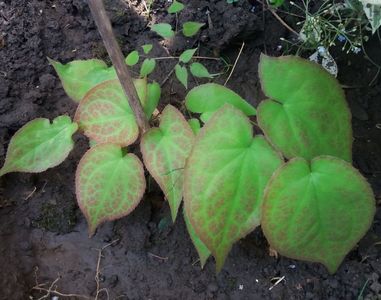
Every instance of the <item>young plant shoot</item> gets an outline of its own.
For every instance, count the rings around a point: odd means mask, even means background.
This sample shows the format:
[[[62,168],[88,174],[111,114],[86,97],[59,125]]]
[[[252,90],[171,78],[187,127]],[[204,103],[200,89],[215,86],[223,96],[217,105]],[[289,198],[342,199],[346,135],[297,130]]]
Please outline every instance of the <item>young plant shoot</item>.
[[[370,228],[375,212],[375,199],[369,184],[352,165],[352,140],[351,116],[342,90],[336,79],[316,64],[294,56],[275,58],[261,55],[259,73],[263,91],[268,99],[261,102],[257,110],[236,93],[223,86],[213,83],[197,86],[186,95],[185,105],[195,117],[187,121],[177,108],[168,104],[159,115],[160,124],[140,136],[136,119],[116,75],[115,69],[98,60],[74,61],[66,65],[50,60],[61,80],[66,93],[79,104],[73,121],[67,116],[59,116],[51,123],[46,119],[31,120],[11,138],[4,165],[0,170],[0,176],[13,172],[41,172],[58,165],[68,156],[74,145],[72,136],[78,129],[94,143],[79,162],[76,174],[76,193],[79,207],[87,219],[90,237],[102,223],[118,219],[131,213],[143,197],[146,186],[144,166],[159,185],[169,203],[173,221],[175,221],[184,197],[184,219],[203,266],[210,255],[215,256],[217,272],[221,270],[233,244],[260,225],[271,247],[284,256],[324,264],[330,273],[335,272],[347,254]],[[147,59],[141,68],[141,78],[134,81],[145,115],[150,119],[159,102],[160,86],[156,83],[148,83],[147,76],[154,68]],[[189,49],[180,56],[176,74],[186,87],[185,74],[189,75],[184,64],[189,63],[197,49]],[[126,64],[135,65],[139,60],[139,52],[131,52],[126,59]],[[264,135],[255,134],[251,119],[255,117]],[[181,4],[175,1],[171,10],[175,13],[181,11]],[[197,30],[202,26],[193,24],[183,33]],[[142,49],[147,55],[152,47],[146,44]],[[132,152],[132,143],[140,147],[140,151]],[[189,68],[194,75],[202,71]],[[197,115],[204,124],[202,128]]]

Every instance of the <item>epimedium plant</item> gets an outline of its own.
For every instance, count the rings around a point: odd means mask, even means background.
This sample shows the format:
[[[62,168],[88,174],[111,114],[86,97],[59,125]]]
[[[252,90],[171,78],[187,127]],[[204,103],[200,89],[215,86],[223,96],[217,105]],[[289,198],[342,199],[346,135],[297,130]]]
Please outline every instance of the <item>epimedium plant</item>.
[[[89,224],[89,235],[93,235],[100,224],[128,215],[141,202],[146,185],[143,164],[162,189],[169,204],[174,222],[184,197],[184,219],[203,266],[210,255],[215,256],[217,271],[221,270],[232,245],[260,225],[271,247],[281,254],[292,258],[323,263],[331,273],[335,272],[347,254],[371,226],[375,210],[375,200],[369,184],[352,165],[352,141],[351,116],[342,90],[336,79],[316,64],[294,56],[275,58],[261,55],[259,73],[262,89],[267,97],[256,109],[236,93],[221,85],[210,83],[195,87],[187,95],[184,103],[190,112],[199,115],[203,124],[196,118],[187,121],[178,109],[168,104],[161,113],[159,126],[150,129],[139,139],[139,130],[132,110],[113,69],[95,60],[64,65],[51,61],[60,76],[66,93],[76,101],[80,99],[73,123],[68,116],[60,116],[51,123],[46,119],[33,120],[20,129],[10,141],[4,166],[0,170],[0,176],[13,172],[40,172],[57,165],[65,159],[74,146],[72,135],[79,129],[96,144],[85,153],[79,164],[76,173],[76,189],[77,201]],[[134,81],[146,117],[150,118],[160,99],[160,88],[156,83],[148,83],[146,76]],[[135,143],[139,143],[143,161],[128,148]],[[251,119],[254,115],[264,135],[255,134]]]

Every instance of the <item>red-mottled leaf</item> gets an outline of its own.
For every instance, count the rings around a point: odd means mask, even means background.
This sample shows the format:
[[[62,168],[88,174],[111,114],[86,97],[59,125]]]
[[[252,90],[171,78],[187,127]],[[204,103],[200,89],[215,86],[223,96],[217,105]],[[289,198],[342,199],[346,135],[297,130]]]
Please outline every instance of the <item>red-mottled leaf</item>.
[[[178,209],[182,200],[183,192],[183,177],[185,162],[192,148],[194,137],[192,130],[180,112],[174,106],[167,105],[162,114],[159,128],[153,128],[146,132],[143,137],[141,143],[141,149],[145,165],[152,176],[158,183],[163,191],[170,205],[173,220],[176,219]]]
[[[106,221],[111,221],[127,215],[138,205],[144,193],[146,185],[143,166],[139,159],[133,154],[125,154],[121,148],[117,145],[111,144],[99,144],[88,150],[79,163],[76,174],[76,188],[77,200],[80,208],[87,220],[89,228],[89,236],[93,235],[97,226]]]
[[[80,103],[76,111],[75,119],[86,136],[98,143],[114,143],[123,146],[127,146],[131,144],[137,139],[139,132],[135,117],[132,110],[129,105],[128,100],[118,80],[111,80],[98,85],[89,92]],[[140,90],[139,96],[147,96],[147,90]],[[138,87],[141,82],[137,80]]]
[[[199,238],[196,233],[191,223],[190,222],[185,210],[184,208],[184,220],[186,224],[187,229],[193,243],[196,249],[200,259],[201,268],[203,268],[208,258],[210,257],[211,253],[209,249],[206,246]]]
[[[234,242],[248,234],[260,223],[261,211],[264,189],[273,172],[281,165],[282,161],[279,155],[262,136],[253,137],[253,130],[249,119],[239,110],[227,103],[212,116],[196,137],[194,145],[186,164],[184,179],[184,198],[186,213],[197,235],[210,251],[216,259],[217,270],[220,270]]]

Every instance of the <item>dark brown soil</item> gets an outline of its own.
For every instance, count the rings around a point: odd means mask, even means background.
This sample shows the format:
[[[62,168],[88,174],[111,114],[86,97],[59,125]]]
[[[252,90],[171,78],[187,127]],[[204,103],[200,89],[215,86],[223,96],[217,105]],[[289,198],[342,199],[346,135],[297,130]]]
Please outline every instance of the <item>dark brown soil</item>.
[[[172,226],[169,210],[160,193],[152,187],[140,205],[130,216],[101,226],[93,238],[88,239],[86,223],[76,204],[74,189],[74,174],[77,162],[87,148],[87,139],[77,134],[75,149],[62,165],[41,174],[9,174],[0,179],[0,299],[38,299],[46,294],[31,289],[38,283],[44,283],[47,289],[54,280],[61,278],[56,284],[60,292],[95,296],[98,249],[115,240],[119,241],[104,250],[101,264],[100,285],[108,291],[110,299],[211,299],[356,299],[360,295],[368,299],[380,299],[381,291],[381,244],[381,210],[378,209],[373,225],[368,234],[348,256],[336,274],[331,277],[321,265],[268,256],[267,244],[259,229],[234,246],[221,273],[216,276],[214,263],[211,259],[202,271],[195,250],[188,236],[181,216]],[[107,57],[84,0],[0,0],[0,165],[4,161],[6,148],[12,135],[26,122],[37,117],[53,118],[61,114],[73,115],[76,105],[66,96],[56,75],[45,57],[49,57],[65,62],[76,59]],[[226,4],[226,0],[186,0],[187,9],[179,15],[178,24],[190,20],[208,23],[207,11],[209,10],[214,29],[205,27],[195,39],[176,38],[173,44],[165,44],[147,28],[149,20],[177,23],[175,17],[166,15],[167,0],[155,1],[148,20],[142,1],[106,0],[115,30],[125,53],[149,42],[154,44],[154,56],[177,55],[187,48],[199,46],[203,56],[223,55],[229,62],[233,62],[243,41],[246,45],[236,69],[228,85],[256,106],[261,96],[257,75],[258,56],[262,51],[276,56],[279,38],[289,34],[267,11],[263,16],[260,4],[253,12],[250,1],[241,0],[234,6]],[[349,87],[346,92],[353,114],[355,164],[369,180],[379,202],[381,193],[381,85],[379,78],[372,87],[367,87],[377,71],[362,55],[348,56],[338,53],[341,83]],[[173,103],[180,107],[186,91],[172,78],[164,84],[163,103]],[[173,67],[175,62],[166,60],[161,62],[152,77],[161,83]],[[374,40],[369,43],[368,53],[381,64],[380,45]],[[213,73],[223,70],[223,64],[211,61],[206,63]],[[284,280],[270,290],[277,278],[284,276]],[[108,299],[105,292],[98,299]],[[224,82],[226,74],[216,80]]]

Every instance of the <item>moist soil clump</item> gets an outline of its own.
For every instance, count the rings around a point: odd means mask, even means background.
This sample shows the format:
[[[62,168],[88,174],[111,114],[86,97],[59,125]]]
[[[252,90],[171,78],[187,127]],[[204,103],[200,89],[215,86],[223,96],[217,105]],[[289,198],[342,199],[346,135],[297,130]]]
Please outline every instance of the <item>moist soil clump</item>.
[[[353,116],[354,144],[354,164],[367,178],[371,184],[378,202],[378,209],[372,226],[368,233],[347,257],[335,275],[329,275],[322,265],[269,256],[268,245],[259,228],[234,246],[222,271],[216,276],[214,263],[211,258],[202,270],[180,213],[175,225],[171,222],[169,208],[158,188],[153,184],[136,210],[129,217],[102,225],[92,239],[88,238],[86,221],[75,203],[74,176],[77,163],[88,147],[88,140],[80,134],[75,135],[76,146],[66,161],[59,166],[40,174],[10,173],[0,179],[0,263],[4,271],[0,278],[0,299],[37,299],[47,294],[41,288],[48,289],[54,281],[58,292],[96,297],[97,285],[95,278],[100,248],[109,245],[102,252],[98,280],[100,287],[106,289],[110,299],[228,299],[356,299],[360,296],[366,299],[377,299],[381,294],[381,265],[380,261],[381,219],[380,201],[381,189],[381,86],[379,78],[368,86],[378,70],[361,55],[346,55],[338,52],[336,56],[339,67],[339,81],[343,84]],[[9,0],[0,2],[0,165],[4,162],[6,149],[12,135],[27,122],[38,117],[53,118],[61,114],[73,115],[77,105],[67,97],[53,68],[48,63],[46,56],[65,63],[75,59],[101,58],[108,62],[108,58],[85,1],[81,0],[43,1]],[[228,63],[233,63],[243,42],[245,46],[233,74],[227,86],[256,106],[263,97],[258,79],[257,68],[260,53],[265,52],[271,55],[280,55],[279,38],[289,36],[288,31],[255,1],[240,1],[234,5],[228,5],[225,0],[204,1],[200,0],[183,1],[187,8],[176,17],[166,14],[167,1],[157,1],[147,10],[143,1],[110,0],[105,2],[119,42],[125,54],[150,42],[155,46],[151,54],[155,57],[178,55],[186,49],[199,47],[199,55],[209,57],[223,56]],[[151,77],[164,85],[160,109],[170,103],[184,110],[183,100],[186,92],[174,77],[168,77],[176,61],[162,60]],[[207,24],[195,38],[176,37],[171,43],[164,41],[148,29],[149,22],[166,22],[179,25],[190,20]],[[224,63],[205,59],[204,63],[212,73],[225,73],[215,80],[223,84],[227,77]],[[368,53],[376,59],[380,45],[376,39],[368,42]],[[191,87],[201,83],[191,78]],[[109,299],[102,291],[98,299]],[[274,287],[279,278],[284,278]],[[78,295],[71,299],[81,299]]]

